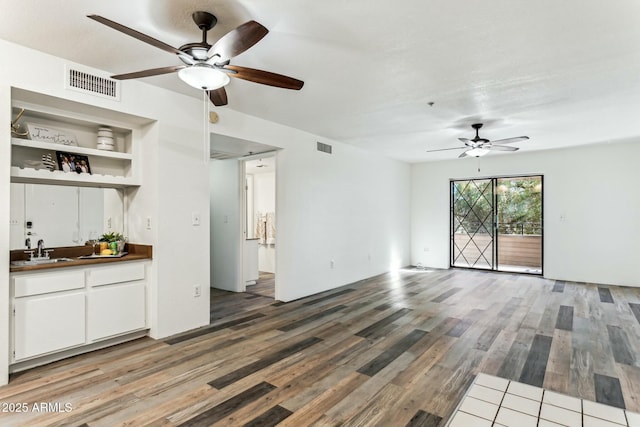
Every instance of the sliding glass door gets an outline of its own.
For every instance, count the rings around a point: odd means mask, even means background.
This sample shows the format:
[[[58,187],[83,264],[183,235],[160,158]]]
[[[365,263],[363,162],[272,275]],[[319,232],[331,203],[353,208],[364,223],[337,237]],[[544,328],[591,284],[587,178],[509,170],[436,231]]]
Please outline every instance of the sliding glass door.
[[[543,236],[542,195],[542,176],[527,176],[523,177],[506,177],[451,181],[451,266],[491,270],[542,274],[542,240]]]
[[[494,205],[493,184],[491,179],[480,179],[476,180],[451,181],[451,265],[455,266],[485,269],[493,269],[494,265]]]

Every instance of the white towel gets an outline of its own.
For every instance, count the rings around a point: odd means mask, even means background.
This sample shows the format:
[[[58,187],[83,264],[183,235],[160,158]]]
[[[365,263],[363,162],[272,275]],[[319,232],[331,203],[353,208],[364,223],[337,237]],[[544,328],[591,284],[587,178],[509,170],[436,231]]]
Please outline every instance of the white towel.
[[[271,245],[275,244],[275,212],[258,212],[255,216],[255,235],[258,239],[260,244],[267,244]]]

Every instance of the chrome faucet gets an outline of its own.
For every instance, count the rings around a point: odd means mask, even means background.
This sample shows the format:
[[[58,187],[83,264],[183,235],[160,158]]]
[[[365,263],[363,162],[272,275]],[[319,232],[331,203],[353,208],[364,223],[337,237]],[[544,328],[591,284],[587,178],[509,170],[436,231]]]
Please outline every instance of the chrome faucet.
[[[44,253],[44,243],[43,239],[39,239],[37,243],[37,250],[36,254],[37,258],[39,258],[43,257]]]
[[[50,255],[49,256],[50,252],[53,252],[53,249],[45,249],[44,247],[44,243],[43,239],[39,239],[37,244],[36,259],[49,259]]]

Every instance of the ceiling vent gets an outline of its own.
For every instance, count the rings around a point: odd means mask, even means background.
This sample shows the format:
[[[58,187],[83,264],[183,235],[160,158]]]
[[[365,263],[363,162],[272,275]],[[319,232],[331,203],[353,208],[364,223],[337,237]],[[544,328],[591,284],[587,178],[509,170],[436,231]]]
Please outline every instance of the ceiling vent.
[[[229,159],[238,158],[242,156],[241,154],[229,153],[220,151],[216,151],[212,150],[210,154],[210,158],[216,160],[225,160]]]
[[[65,80],[65,88],[76,91],[115,100],[120,101],[120,86],[118,81],[105,76],[101,76],[80,69],[76,66],[72,67],[66,67]]]
[[[320,142],[317,142],[317,150],[324,153],[331,154],[332,152],[332,147],[331,145]]]

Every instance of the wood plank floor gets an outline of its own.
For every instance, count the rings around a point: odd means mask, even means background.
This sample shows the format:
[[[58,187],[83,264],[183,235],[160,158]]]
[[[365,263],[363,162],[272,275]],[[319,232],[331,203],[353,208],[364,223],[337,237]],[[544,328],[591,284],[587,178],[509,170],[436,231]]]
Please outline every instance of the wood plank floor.
[[[589,400],[640,411],[640,289],[547,280],[539,277],[464,270],[438,270],[434,271],[406,271],[376,277],[286,304],[256,295],[212,291],[212,325],[160,341],[145,338],[13,375],[9,385],[0,388],[0,401],[13,412],[0,411],[0,425],[5,426],[260,426],[334,426],[338,425],[405,426],[442,426],[478,372],[531,384]],[[26,404],[27,412],[15,412],[21,403]]]
[[[266,296],[271,298],[275,298],[275,274],[261,271],[259,274],[259,278],[255,285],[250,285],[246,287],[246,292],[262,296]]]

